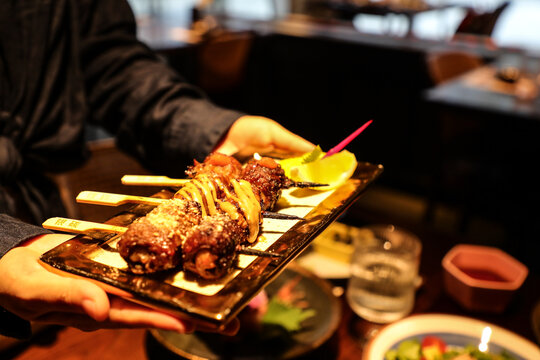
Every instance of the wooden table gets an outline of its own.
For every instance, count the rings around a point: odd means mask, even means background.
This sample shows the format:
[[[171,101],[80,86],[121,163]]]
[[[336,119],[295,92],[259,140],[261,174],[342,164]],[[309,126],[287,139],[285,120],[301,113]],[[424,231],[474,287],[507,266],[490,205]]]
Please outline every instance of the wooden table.
[[[135,360],[158,359],[162,360],[178,359],[160,345],[144,330],[102,330],[88,333],[70,328],[51,328],[29,343],[0,354],[0,359],[13,360],[76,360],[90,359],[111,360],[126,359]],[[463,315],[486,321],[509,329],[534,342],[537,341],[531,325],[531,311],[540,299],[539,274],[531,273],[525,283],[503,314],[488,314],[472,313],[465,311],[445,294],[442,283],[441,259],[448,250],[460,240],[440,233],[419,228],[409,228],[422,238],[423,248],[420,271],[424,278],[424,284],[418,291],[413,313],[445,313]],[[306,355],[305,359],[336,359],[340,360],[359,359],[363,344],[357,335],[381,328],[379,326],[362,320],[355,315],[346,303],[342,295],[343,315],[340,325],[334,336],[314,353]],[[341,280],[332,283],[336,286],[345,288],[346,280]]]
[[[515,93],[515,89],[521,80],[514,84],[506,83],[496,78],[495,75],[497,69],[495,64],[489,64],[478,68],[455,79],[438,85],[425,91],[425,99],[432,104],[445,107],[449,109],[471,111],[493,115],[507,116],[529,120],[540,121],[540,97],[527,100],[518,98]]]

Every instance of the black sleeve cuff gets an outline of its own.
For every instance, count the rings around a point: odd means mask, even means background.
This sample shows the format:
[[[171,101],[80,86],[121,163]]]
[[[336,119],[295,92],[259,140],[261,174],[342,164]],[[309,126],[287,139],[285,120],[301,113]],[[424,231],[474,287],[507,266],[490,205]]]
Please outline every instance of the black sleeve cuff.
[[[5,214],[0,214],[0,259],[10,250],[26,240],[39,235],[53,233],[50,231],[38,226],[28,224],[9,216]]]
[[[2,335],[23,340],[29,339],[31,337],[32,333],[30,322],[19,317],[0,307],[0,335]]]

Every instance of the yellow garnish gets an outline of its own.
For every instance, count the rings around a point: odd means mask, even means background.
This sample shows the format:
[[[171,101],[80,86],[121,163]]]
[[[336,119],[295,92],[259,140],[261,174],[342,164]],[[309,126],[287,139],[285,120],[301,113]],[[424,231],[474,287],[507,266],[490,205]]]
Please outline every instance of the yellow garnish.
[[[357,161],[355,155],[347,150],[342,151],[329,157],[319,159],[308,163],[292,166],[289,170],[290,175],[288,176],[295,181],[303,181],[329,184],[330,186],[318,188],[320,190],[326,190],[335,188],[346,182],[353,174],[357,166]]]
[[[290,177],[290,172],[291,168],[304,164],[315,161],[323,157],[325,153],[322,150],[318,144],[314,150],[300,156],[281,160],[280,159],[279,163],[285,172],[286,176]]]

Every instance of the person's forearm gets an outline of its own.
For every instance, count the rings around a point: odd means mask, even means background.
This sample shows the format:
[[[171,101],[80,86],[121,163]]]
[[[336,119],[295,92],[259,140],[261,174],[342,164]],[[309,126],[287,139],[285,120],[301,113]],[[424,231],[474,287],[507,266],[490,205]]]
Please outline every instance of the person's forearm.
[[[8,251],[25,241],[38,235],[51,233],[52,232],[41,227],[28,224],[4,214],[0,214],[0,258],[5,255]]]
[[[102,125],[117,136],[119,147],[136,156],[149,170],[176,176],[183,175],[183,169],[195,159],[202,160],[215,146],[224,135],[234,121],[244,114],[221,108],[211,103],[199,89],[189,84],[145,45],[139,42],[135,35],[135,21],[127,3],[95,0],[96,6],[91,15],[87,16],[83,28],[88,29],[82,36],[81,59],[89,101],[93,115],[93,120]]]

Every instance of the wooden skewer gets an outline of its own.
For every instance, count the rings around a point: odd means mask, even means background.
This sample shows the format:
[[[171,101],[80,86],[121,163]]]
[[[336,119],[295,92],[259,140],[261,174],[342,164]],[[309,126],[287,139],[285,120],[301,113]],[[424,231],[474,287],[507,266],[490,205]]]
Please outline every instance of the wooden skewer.
[[[118,206],[127,203],[134,203],[152,205],[158,205],[167,200],[165,199],[148,197],[129,195],[109,193],[92,191],[82,191],[76,198],[77,202],[90,204]]]
[[[192,180],[190,179],[179,179],[171,178],[164,176],[142,175],[124,175],[121,179],[122,184],[126,185],[149,186],[179,187]],[[309,187],[319,187],[328,186],[328,184],[324,184],[311,182],[297,182],[291,181],[287,186],[287,188],[292,187],[306,188]]]
[[[294,182],[294,181],[289,185],[286,187],[288,188],[292,187],[305,188],[320,187],[329,186],[329,184],[322,183],[308,182]]]
[[[283,220],[305,220],[304,218],[300,217],[301,216],[287,214],[274,212],[268,211],[263,211],[262,213],[263,217],[268,218]]]
[[[93,231],[101,231],[122,234],[127,231],[127,227],[118,226],[94,222],[78,220],[60,217],[55,217],[47,219],[42,225],[44,228],[59,231],[69,232],[79,234],[87,234]],[[241,254],[269,257],[282,257],[283,255],[267,251],[259,250],[242,246],[237,246],[237,252]]]
[[[165,186],[172,186],[170,187],[182,186],[186,183],[190,181],[190,179],[176,179],[170,178],[166,176],[162,176],[142,175],[144,176],[136,175],[124,175],[121,179],[122,184],[127,185],[138,185]]]
[[[129,195],[90,191],[82,191],[76,198],[77,202],[81,203],[101,205],[118,206],[127,203],[132,203],[152,205],[158,205],[169,200],[165,199],[148,197]],[[285,220],[305,220],[298,216],[279,213],[268,211],[263,211],[263,217]]]
[[[59,217],[48,218],[45,222],[41,223],[44,228],[53,230],[69,232],[80,234],[86,234],[92,231],[102,231],[122,234],[128,229],[125,227],[93,222],[72,219]]]

